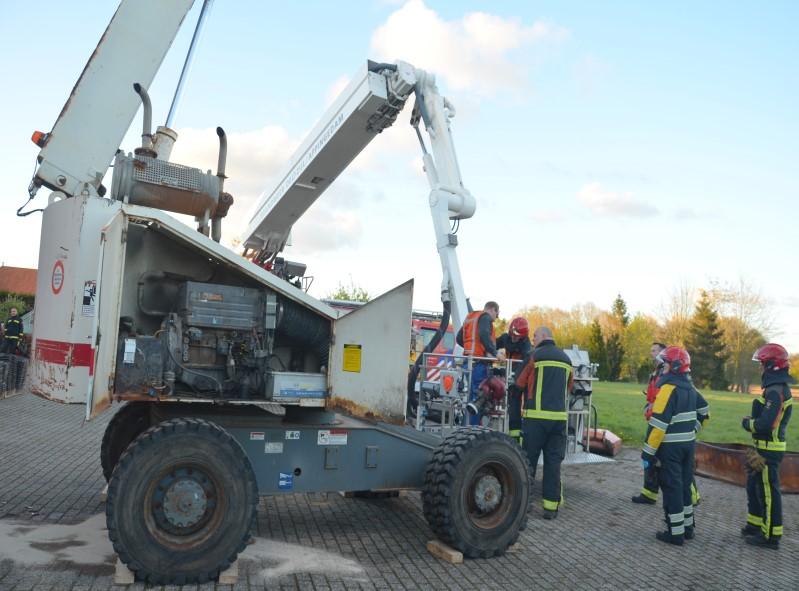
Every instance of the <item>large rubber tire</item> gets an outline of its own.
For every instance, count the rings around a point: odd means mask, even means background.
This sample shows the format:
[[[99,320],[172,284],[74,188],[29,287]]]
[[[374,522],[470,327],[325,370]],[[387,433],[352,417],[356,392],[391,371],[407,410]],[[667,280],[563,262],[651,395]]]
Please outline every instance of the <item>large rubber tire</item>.
[[[106,506],[107,528],[115,551],[137,578],[152,584],[173,584],[202,583],[217,579],[220,571],[229,567],[246,545],[255,524],[258,493],[252,467],[240,444],[226,431],[214,423],[198,419],[171,419],[152,427],[137,437],[123,454],[109,482]]]
[[[134,402],[126,404],[120,408],[108,423],[101,443],[100,458],[104,478],[109,481],[112,473],[122,454],[132,441],[141,433],[150,427],[149,403],[143,402]]]
[[[433,531],[441,540],[470,558],[484,558],[501,555],[518,539],[520,530],[525,527],[532,500],[531,487],[532,479],[529,463],[524,452],[514,440],[507,435],[481,427],[470,427],[457,430],[446,437],[435,451],[426,471],[425,485],[422,496],[424,515]]]

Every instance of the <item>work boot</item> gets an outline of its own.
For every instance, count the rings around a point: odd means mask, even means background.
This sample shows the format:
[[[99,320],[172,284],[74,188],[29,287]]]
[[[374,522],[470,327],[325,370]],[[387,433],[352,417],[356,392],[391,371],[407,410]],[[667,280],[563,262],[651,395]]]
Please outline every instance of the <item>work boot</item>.
[[[552,520],[556,519],[558,515],[557,511],[548,510],[544,510],[543,514],[543,518],[546,520]]]
[[[632,502],[638,504],[643,504],[652,505],[656,504],[656,501],[645,496],[639,493],[639,494],[631,498]]]
[[[746,524],[741,530],[741,535],[745,537],[749,536],[753,536],[760,535],[761,531],[759,527],[750,524]]]
[[[779,538],[771,538],[767,539],[760,532],[757,536],[749,536],[745,538],[746,543],[752,545],[775,550],[779,549]]]
[[[695,530],[693,526],[689,526],[685,527],[684,539],[687,540],[693,540],[695,536]]]
[[[680,535],[672,535],[670,532],[667,531],[663,532],[656,532],[656,538],[660,541],[674,545],[682,546],[684,542],[684,536]]]

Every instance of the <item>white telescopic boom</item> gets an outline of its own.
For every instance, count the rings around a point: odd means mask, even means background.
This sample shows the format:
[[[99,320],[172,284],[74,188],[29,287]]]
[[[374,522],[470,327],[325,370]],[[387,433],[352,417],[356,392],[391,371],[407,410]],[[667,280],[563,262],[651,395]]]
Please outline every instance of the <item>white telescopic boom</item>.
[[[427,151],[422,140],[425,170],[431,189],[429,201],[443,273],[442,301],[451,302],[451,313],[455,330],[459,329],[468,313],[465,293],[456,254],[457,238],[450,230],[450,221],[470,218],[475,210],[475,200],[463,185],[448,121],[455,115],[454,107],[438,93],[434,76],[401,61],[394,64],[381,64],[370,61],[360,70],[306,138],[278,179],[277,185],[264,193],[254,208],[247,228],[242,237],[242,244],[260,260],[267,260],[284,249],[292,226],[364,148],[383,130],[392,124],[412,93],[416,94],[417,104],[412,123],[417,126],[420,116],[430,141],[431,152]]]

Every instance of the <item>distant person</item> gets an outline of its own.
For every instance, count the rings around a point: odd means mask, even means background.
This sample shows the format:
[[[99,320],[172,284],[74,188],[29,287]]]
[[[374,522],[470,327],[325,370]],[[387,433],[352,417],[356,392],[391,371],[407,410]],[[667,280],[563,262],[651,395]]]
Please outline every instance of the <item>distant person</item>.
[[[651,419],[653,406],[659,390],[657,383],[663,369],[663,363],[659,356],[668,346],[660,342],[653,342],[650,348],[650,354],[655,365],[654,370],[650,373],[647,388],[645,392],[646,398],[646,404],[644,410],[644,416],[647,422]],[[657,501],[659,490],[659,465],[656,463],[644,469],[644,484],[639,494],[632,497],[632,503],[654,505]],[[692,501],[696,506],[701,500],[695,480],[693,477],[691,483]],[[697,430],[708,417],[707,409],[700,409]]]
[[[529,323],[524,317],[517,317],[512,320],[508,327],[508,332],[499,336],[496,341],[496,349],[505,349],[506,358],[516,362],[511,364],[512,374],[509,379],[508,400],[508,423],[509,435],[522,444],[521,390],[515,383],[516,379],[526,365],[532,353],[532,346],[529,336]]]
[[[796,382],[789,374],[789,355],[785,348],[778,344],[770,343],[759,348],[753,355],[753,360],[760,363],[762,374],[761,380],[762,396],[753,401],[751,415],[742,419],[742,427],[752,435],[754,449],[749,455],[747,462],[747,491],[748,513],[746,526],[741,530],[747,543],[772,549],[778,549],[783,533],[782,511],[779,470],[786,448],[786,431],[792,412],[792,396],[789,384]]]
[[[504,355],[498,353],[496,345],[494,330],[494,322],[497,318],[499,313],[499,305],[493,301],[489,301],[485,305],[483,310],[469,313],[456,336],[456,341],[464,350],[464,356],[481,358],[494,357],[504,361]],[[479,385],[488,378],[489,361],[485,359],[477,359],[472,364],[470,385],[469,402],[473,401],[480,396]],[[470,415],[469,420],[471,425],[479,425],[482,418],[480,414]]]
[[[529,459],[534,476],[536,471],[539,457],[543,451],[543,486],[542,499],[545,519],[555,519],[562,501],[561,465],[565,455],[567,439],[567,397],[573,384],[573,370],[570,359],[555,343],[551,330],[543,326],[534,330],[532,355],[515,384],[523,389],[524,396],[522,418],[523,446]]]
[[[2,347],[2,353],[11,354],[15,354],[24,335],[23,323],[18,314],[17,308],[11,308],[9,317],[4,326],[3,342]]]
[[[667,530],[656,534],[657,540],[676,545],[682,545],[685,539],[693,540],[695,532],[694,507],[691,490],[691,483],[693,479],[695,440],[700,408],[706,414],[708,404],[694,387],[688,376],[691,366],[688,351],[671,345],[660,353],[659,357],[663,364],[661,377],[655,382],[659,389],[654,404],[641,457],[644,470],[660,461],[659,483],[663,493],[663,503]]]

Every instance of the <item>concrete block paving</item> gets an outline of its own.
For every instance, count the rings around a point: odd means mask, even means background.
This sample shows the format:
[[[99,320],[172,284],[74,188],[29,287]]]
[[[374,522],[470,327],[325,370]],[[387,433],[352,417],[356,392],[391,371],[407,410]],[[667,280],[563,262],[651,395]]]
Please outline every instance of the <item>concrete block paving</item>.
[[[656,541],[653,534],[664,526],[662,508],[632,504],[629,499],[641,488],[639,450],[627,447],[615,463],[564,467],[565,504],[557,520],[543,521],[538,500],[518,544],[506,556],[454,565],[434,558],[425,548],[432,535],[423,517],[419,493],[408,493],[396,498],[368,500],[338,496],[294,494],[261,498],[255,541],[239,559],[239,581],[234,585],[145,586],[141,583],[123,587],[113,583],[115,561],[104,527],[104,508],[100,493],[105,483],[100,470],[99,445],[111,411],[93,421],[83,422],[84,406],[65,406],[26,394],[0,400],[0,591],[180,590],[184,591],[288,589],[299,590],[430,589],[443,590],[482,589],[523,590],[533,589],[606,590],[799,590],[799,578],[792,559],[799,551],[799,496],[783,496],[785,537],[778,552],[747,546],[738,533],[746,514],[744,489],[698,477],[703,502],[697,509],[697,538],[679,549]]]

